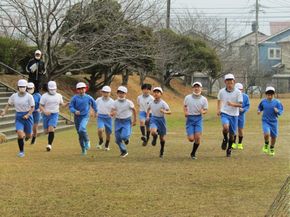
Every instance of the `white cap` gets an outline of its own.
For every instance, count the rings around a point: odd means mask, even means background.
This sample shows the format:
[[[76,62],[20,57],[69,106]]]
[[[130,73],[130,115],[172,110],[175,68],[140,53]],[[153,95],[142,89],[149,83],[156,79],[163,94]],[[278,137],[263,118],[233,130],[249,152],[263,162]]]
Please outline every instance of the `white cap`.
[[[77,83],[76,87],[77,89],[82,88],[86,88],[86,84],[84,82],[81,82]]]
[[[154,87],[153,90],[153,92],[156,91],[156,90],[161,92],[162,94],[163,92],[163,91],[161,87]]]
[[[49,81],[48,84],[48,89],[51,90],[56,90],[57,88],[56,82],[54,81]]]
[[[22,79],[18,80],[18,85],[17,83],[18,87],[26,87],[27,85],[27,81],[25,79]]]
[[[35,88],[35,86],[33,82],[28,82],[27,87],[28,88],[33,89],[31,88]]]
[[[41,55],[42,54],[40,50],[36,50],[35,52],[35,56],[37,54]]]
[[[265,93],[266,92],[271,91],[275,92],[275,88],[271,86],[270,86],[266,87]]]
[[[111,88],[108,86],[104,86],[101,91],[103,92],[107,92],[110,93],[111,92]]]
[[[202,84],[199,82],[194,82],[192,85],[193,88],[195,85],[200,85],[198,86],[202,87]]]
[[[124,86],[119,86],[117,90],[118,91],[120,91],[126,93],[128,92],[127,88]]]
[[[243,88],[243,84],[239,83],[236,83],[235,85],[235,89],[236,88],[240,90],[241,90],[245,89]]]
[[[226,74],[224,78],[224,80],[235,80],[235,78],[233,74]]]

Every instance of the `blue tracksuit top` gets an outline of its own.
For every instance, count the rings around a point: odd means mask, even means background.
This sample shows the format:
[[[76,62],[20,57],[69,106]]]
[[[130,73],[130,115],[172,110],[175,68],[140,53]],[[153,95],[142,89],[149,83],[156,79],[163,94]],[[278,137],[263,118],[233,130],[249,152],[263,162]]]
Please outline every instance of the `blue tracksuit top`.
[[[39,109],[39,104],[41,96],[41,94],[39,93],[34,93],[33,96],[35,102],[35,106],[34,110],[37,111],[35,110]]]
[[[77,112],[75,111],[80,111],[80,115],[84,116],[89,115],[90,111],[90,107],[92,107],[93,108],[95,112],[97,112],[97,108],[95,100],[89,95],[87,94],[83,95],[74,95],[71,100],[69,106],[70,111],[73,113]]]
[[[242,106],[243,112],[240,112],[240,116],[241,115],[245,113],[249,110],[250,106],[250,103],[249,98],[247,94],[243,93],[242,96],[243,94],[243,101]]]
[[[262,121],[272,122],[276,122],[279,115],[281,115],[283,112],[283,106],[279,100],[275,99],[273,99],[270,101],[266,99],[263,99],[260,103],[258,107],[258,111],[263,111]],[[278,112],[277,114],[274,110],[275,106],[278,110]]]

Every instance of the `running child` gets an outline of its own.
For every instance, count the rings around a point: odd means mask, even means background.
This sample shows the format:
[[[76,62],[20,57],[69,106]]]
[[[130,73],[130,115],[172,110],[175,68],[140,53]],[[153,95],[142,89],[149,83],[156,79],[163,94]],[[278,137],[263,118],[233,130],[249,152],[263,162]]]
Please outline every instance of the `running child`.
[[[164,153],[165,141],[166,132],[167,134],[166,121],[164,115],[167,114],[172,114],[168,105],[165,101],[161,99],[162,97],[163,91],[161,87],[156,87],[154,88],[153,89],[153,94],[154,100],[150,104],[147,111],[147,119],[148,121],[150,117],[150,130],[152,137],[153,135],[152,145],[155,146],[157,141],[158,136],[159,134],[160,142],[160,153],[158,157],[163,158]],[[150,116],[150,111],[152,114],[151,119]]]
[[[57,93],[57,85],[55,81],[49,81],[47,85],[48,92],[42,95],[41,99],[40,100],[40,110],[42,113],[43,123],[43,127],[46,134],[48,134],[48,143],[46,147],[47,152],[51,151],[54,138],[54,132],[57,125],[59,113],[59,106],[61,105],[65,107],[66,105],[67,107],[67,103],[64,103],[63,98],[61,94]]]
[[[35,102],[35,105],[33,113],[33,121],[34,119],[33,128],[33,132],[32,136],[31,145],[35,144],[38,131],[38,127],[41,115],[39,107],[40,97],[41,99],[41,94],[39,92],[35,92],[35,86],[33,82],[29,82],[27,85],[27,92],[31,94],[32,94],[33,97]]]
[[[106,151],[110,151],[109,145],[110,141],[110,137],[112,133],[112,118],[110,115],[111,112],[113,107],[114,101],[110,96],[111,92],[111,88],[108,86],[104,86],[101,91],[102,95],[103,96],[96,99],[97,109],[98,113],[97,114],[98,134],[99,142],[96,146],[97,149],[102,149],[102,145],[104,141],[103,137],[103,133],[105,130],[106,138],[104,150]]]
[[[243,139],[243,131],[245,124],[246,117],[245,116],[246,112],[248,111],[250,107],[250,103],[249,96],[243,92],[243,85],[240,83],[236,83],[235,86],[235,88],[239,89],[242,93],[243,99],[242,107],[240,109],[239,107],[238,125],[238,143],[236,143],[236,134],[234,137],[234,142],[232,145],[232,149],[236,149],[243,150],[243,148],[244,148],[242,143]]]
[[[18,82],[17,87],[18,85],[18,91],[10,96],[8,100],[8,104],[5,106],[4,110],[2,110],[0,115],[3,116],[6,114],[10,106],[14,106],[16,111],[15,120],[16,134],[17,132],[18,138],[18,142],[19,150],[18,157],[23,157],[25,156],[24,149],[24,138],[30,138],[32,134],[33,122],[33,118],[32,114],[34,110],[35,103],[32,95],[26,92],[27,85],[27,81],[21,78]]]
[[[192,159],[196,159],[196,152],[200,144],[203,127],[203,119],[202,115],[206,114],[208,109],[208,103],[207,98],[201,95],[202,88],[202,84],[199,82],[194,82],[192,85],[193,89],[193,93],[186,96],[184,102],[184,112],[186,119],[186,129],[188,140],[193,143],[193,147],[190,156]]]
[[[221,146],[222,150],[226,150],[226,156],[229,157],[231,156],[232,145],[234,141],[234,137],[236,134],[238,123],[239,110],[242,106],[243,99],[241,91],[235,88],[235,78],[233,74],[226,74],[224,80],[225,84],[225,88],[221,89],[218,94],[217,111],[217,115],[221,117],[222,126],[223,128],[222,132],[224,137]]]
[[[121,155],[119,156],[123,157],[127,157],[128,153],[126,146],[129,144],[129,140],[131,135],[132,127],[136,125],[136,111],[133,102],[130,100],[126,99],[126,95],[128,91],[126,87],[122,86],[118,87],[117,92],[118,99],[114,101],[114,102],[112,110],[111,115],[115,117],[115,136],[116,142],[120,149]],[[132,119],[132,113],[133,115],[133,122]]]
[[[263,147],[263,152],[270,155],[270,156],[274,156],[275,154],[275,149],[274,151],[276,141],[278,134],[278,118],[283,112],[283,107],[282,103],[278,100],[274,98],[275,91],[274,87],[268,86],[270,87],[267,87],[265,92],[266,96],[266,98],[261,101],[258,107],[258,113],[259,115],[262,111],[263,112],[262,119],[262,126],[264,134],[264,139],[265,143]],[[271,141],[269,141],[269,140],[271,136]],[[270,148],[269,146],[269,142],[270,142]]]
[[[146,146],[149,140],[150,134],[150,130],[149,125],[150,119],[149,121],[147,120],[146,122],[146,115],[149,105],[154,99],[155,98],[151,95],[150,94],[152,86],[151,85],[146,83],[141,86],[142,94],[137,97],[137,103],[139,107],[139,113],[140,129],[142,136],[141,135],[141,140],[143,141],[142,145],[145,146]]]
[[[86,94],[86,85],[84,82],[80,82],[76,84],[77,93],[79,94],[74,95],[71,100],[69,106],[70,112],[74,114],[74,117],[75,127],[77,131],[79,137],[79,141],[81,149],[83,155],[87,155],[87,151],[90,147],[90,142],[89,137],[87,133],[87,126],[90,116],[90,108],[94,108],[93,109],[96,115],[97,109],[95,100],[90,96],[91,95]]]

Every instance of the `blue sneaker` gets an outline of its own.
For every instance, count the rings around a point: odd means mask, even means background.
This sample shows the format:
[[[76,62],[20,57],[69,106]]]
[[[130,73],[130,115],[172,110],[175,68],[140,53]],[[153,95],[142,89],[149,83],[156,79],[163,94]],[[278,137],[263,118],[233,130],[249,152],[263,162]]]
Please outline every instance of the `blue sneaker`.
[[[23,158],[25,156],[24,152],[19,152],[17,156],[21,158]]]
[[[86,148],[82,148],[82,155],[87,155],[87,151]]]
[[[88,141],[85,145],[85,149],[88,150],[90,149],[90,141]]]

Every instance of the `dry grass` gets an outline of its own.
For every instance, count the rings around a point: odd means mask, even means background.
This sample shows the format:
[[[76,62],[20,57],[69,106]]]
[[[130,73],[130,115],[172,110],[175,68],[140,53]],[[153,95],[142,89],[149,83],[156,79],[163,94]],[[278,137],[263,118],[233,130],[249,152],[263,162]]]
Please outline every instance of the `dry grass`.
[[[281,100],[285,105],[286,111],[280,122],[280,133],[275,157],[266,156],[261,151],[263,141],[260,124],[260,118],[255,113],[255,109],[259,100],[252,100],[252,109],[248,115],[245,142],[245,151],[235,151],[230,159],[225,157],[225,153],[220,149],[221,129],[219,121],[214,114],[216,101],[210,101],[210,113],[206,116],[203,142],[198,152],[198,160],[193,161],[188,158],[191,147],[185,136],[184,127],[184,119],[182,113],[182,99],[177,100],[172,99],[169,103],[175,112],[172,116],[168,116],[169,134],[167,138],[165,157],[162,161],[158,157],[158,146],[154,147],[150,146],[142,147],[139,138],[139,128],[135,127],[131,141],[128,147],[129,157],[120,160],[117,146],[112,142],[110,152],[96,151],[93,147],[85,157],[81,156],[76,134],[74,130],[57,133],[53,151],[49,153],[45,152],[46,137],[40,137],[34,146],[26,145],[26,157],[22,159],[16,158],[17,148],[16,141],[0,145],[0,216],[30,216],[176,216],[263,216],[274,199],[284,181],[289,174],[289,142],[290,138],[289,115],[289,100]],[[93,119],[89,126],[89,131],[92,143],[96,143],[95,123]]]

